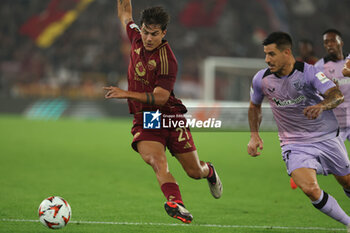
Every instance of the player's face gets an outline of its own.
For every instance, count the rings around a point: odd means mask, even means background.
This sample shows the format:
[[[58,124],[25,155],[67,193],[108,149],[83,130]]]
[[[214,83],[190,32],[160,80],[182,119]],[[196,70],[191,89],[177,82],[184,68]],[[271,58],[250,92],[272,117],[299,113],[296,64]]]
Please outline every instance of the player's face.
[[[143,43],[144,46],[147,51],[151,51],[158,47],[162,42],[162,40],[164,37],[166,33],[166,30],[162,31],[160,25],[154,25],[156,24],[148,25],[142,24],[141,29],[141,35]]]
[[[324,46],[328,54],[337,55],[335,56],[341,55],[342,51],[343,42],[339,35],[338,35],[334,33],[327,33],[323,36],[323,40]]]
[[[287,59],[286,55],[285,50],[281,51],[277,48],[275,43],[271,44],[264,46],[265,57],[265,61],[268,65],[269,68],[272,73],[276,73],[279,74],[284,68],[286,64]]]

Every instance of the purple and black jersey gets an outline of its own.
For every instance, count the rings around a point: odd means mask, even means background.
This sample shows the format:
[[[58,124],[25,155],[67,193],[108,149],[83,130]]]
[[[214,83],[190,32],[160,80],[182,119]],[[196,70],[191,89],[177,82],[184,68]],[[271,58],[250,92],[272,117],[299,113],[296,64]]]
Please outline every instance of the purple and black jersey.
[[[316,119],[310,120],[302,113],[306,107],[317,104],[323,100],[322,95],[328,90],[336,85],[313,66],[306,63],[296,62],[293,71],[288,76],[280,77],[273,73],[267,68],[261,70],[254,76],[251,89],[251,101],[255,104],[261,104],[265,95],[269,102],[278,128],[281,145],[307,142],[310,143],[329,139],[335,137],[338,132],[338,123],[332,110],[325,111]]]

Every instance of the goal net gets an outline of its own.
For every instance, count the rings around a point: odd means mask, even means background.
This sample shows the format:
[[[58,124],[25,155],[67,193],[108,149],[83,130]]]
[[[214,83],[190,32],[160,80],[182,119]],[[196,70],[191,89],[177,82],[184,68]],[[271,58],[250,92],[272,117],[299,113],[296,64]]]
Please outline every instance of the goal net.
[[[249,93],[251,81],[256,72],[262,68],[266,68],[266,64],[263,59],[228,57],[209,57],[204,60],[202,69],[203,85],[204,88],[203,93],[203,100],[206,101],[222,100],[227,101],[249,101]]]
[[[258,70],[266,68],[266,64],[263,59],[242,58],[228,57],[209,57],[204,60],[201,69],[202,82],[203,86],[202,99],[198,101],[184,101],[187,107],[191,116],[201,117],[205,120],[211,118],[222,120],[222,130],[235,131],[249,131],[248,114],[251,81]],[[261,126],[261,130],[268,131],[275,131],[276,127],[269,104],[263,103],[262,108],[263,120]]]

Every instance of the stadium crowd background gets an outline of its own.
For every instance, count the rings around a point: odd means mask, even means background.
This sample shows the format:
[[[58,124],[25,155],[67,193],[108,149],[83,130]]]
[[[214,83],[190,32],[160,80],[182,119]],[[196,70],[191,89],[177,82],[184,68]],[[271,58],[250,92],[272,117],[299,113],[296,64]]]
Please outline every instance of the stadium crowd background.
[[[116,85],[126,89],[126,79],[129,45],[121,33],[117,16],[115,0],[94,0],[62,35],[49,47],[44,49],[37,46],[33,40],[21,32],[21,27],[34,15],[38,15],[46,9],[50,1],[46,0],[1,0],[0,5],[0,96],[11,97],[50,97],[63,96],[71,98],[88,98],[95,99],[103,97],[102,85]],[[179,72],[175,92],[180,98],[196,99],[201,97],[201,81],[199,65],[207,56],[218,56],[264,58],[261,42],[268,33],[278,30],[286,31],[291,34],[295,42],[301,39],[313,40],[316,57],[322,57],[324,53],[322,42],[322,32],[329,28],[335,28],[342,32],[345,44],[344,52],[349,52],[350,26],[350,0],[247,0],[243,1],[235,0],[151,0],[143,1],[133,0],[134,19],[137,23],[141,9],[155,5],[162,5],[170,12],[171,20],[166,38],[169,42],[179,62]],[[299,55],[294,45],[294,54]],[[62,0],[68,3],[75,0]]]

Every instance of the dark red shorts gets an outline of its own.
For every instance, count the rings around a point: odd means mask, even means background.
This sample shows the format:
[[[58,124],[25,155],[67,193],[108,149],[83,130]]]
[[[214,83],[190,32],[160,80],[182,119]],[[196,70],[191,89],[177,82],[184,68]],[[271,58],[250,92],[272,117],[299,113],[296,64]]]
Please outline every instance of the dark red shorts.
[[[134,137],[132,143],[132,148],[138,153],[137,146],[138,141],[156,141],[161,143],[164,145],[164,149],[167,147],[172,155],[177,154],[191,152],[196,150],[192,136],[189,128],[177,128],[147,129],[143,129],[142,125],[136,124],[138,125],[134,125],[131,131]]]

